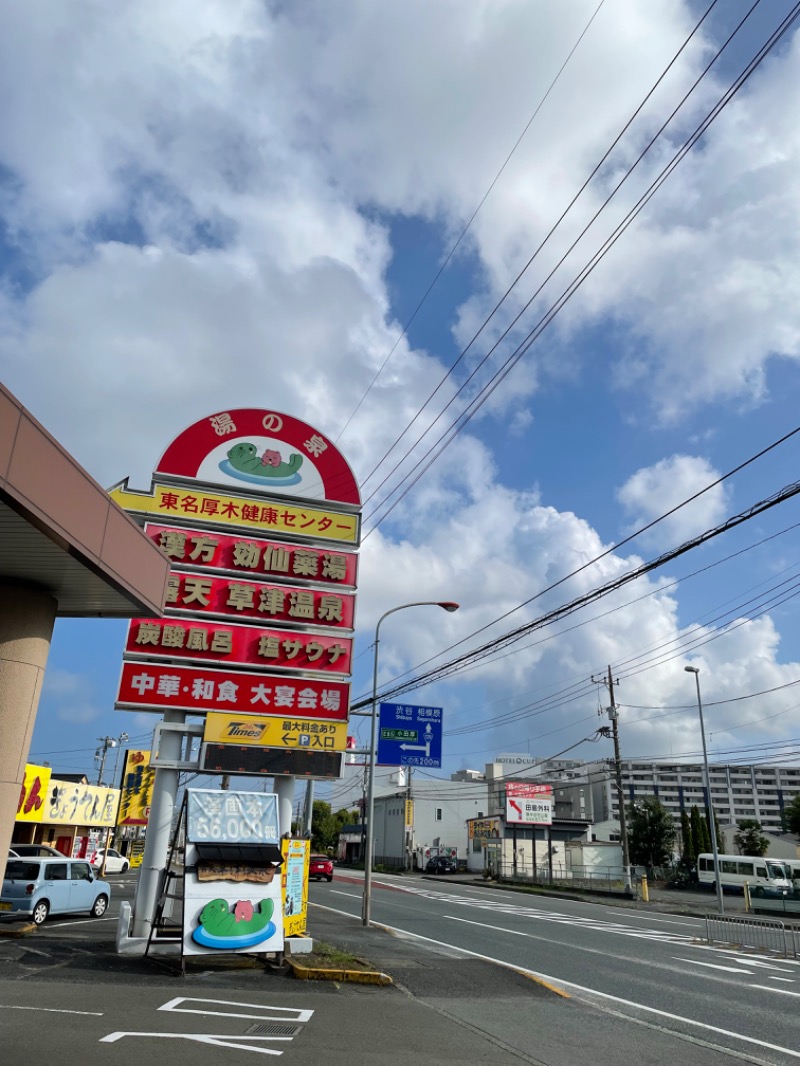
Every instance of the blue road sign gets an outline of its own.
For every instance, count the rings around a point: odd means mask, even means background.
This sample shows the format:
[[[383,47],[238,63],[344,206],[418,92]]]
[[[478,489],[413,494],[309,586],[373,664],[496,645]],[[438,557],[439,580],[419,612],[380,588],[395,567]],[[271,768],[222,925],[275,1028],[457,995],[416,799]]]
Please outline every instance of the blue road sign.
[[[441,767],[443,709],[435,707],[387,703],[379,703],[377,764],[391,766],[404,765],[426,767]]]

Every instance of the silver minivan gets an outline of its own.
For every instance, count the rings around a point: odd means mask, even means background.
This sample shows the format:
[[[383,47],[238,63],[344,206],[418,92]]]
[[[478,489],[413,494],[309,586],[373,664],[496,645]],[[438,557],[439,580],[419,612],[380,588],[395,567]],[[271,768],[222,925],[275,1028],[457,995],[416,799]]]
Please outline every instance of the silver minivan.
[[[0,917],[30,917],[36,925],[41,925],[50,914],[86,913],[98,918],[103,916],[109,904],[111,891],[108,882],[97,877],[88,861],[47,856],[8,858],[0,896]]]

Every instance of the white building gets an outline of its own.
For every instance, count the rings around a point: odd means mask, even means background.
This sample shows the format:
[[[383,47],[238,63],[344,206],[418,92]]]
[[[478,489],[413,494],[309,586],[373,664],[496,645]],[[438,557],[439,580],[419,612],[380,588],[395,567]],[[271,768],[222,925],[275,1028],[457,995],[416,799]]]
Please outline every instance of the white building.
[[[376,797],[374,801],[374,852],[376,864],[403,866],[412,866],[412,855],[419,855],[422,849],[455,848],[459,859],[466,860],[469,849],[467,818],[485,817],[487,812],[488,794],[486,782],[481,780],[421,780],[414,775],[411,783],[409,808],[409,790],[404,788]]]

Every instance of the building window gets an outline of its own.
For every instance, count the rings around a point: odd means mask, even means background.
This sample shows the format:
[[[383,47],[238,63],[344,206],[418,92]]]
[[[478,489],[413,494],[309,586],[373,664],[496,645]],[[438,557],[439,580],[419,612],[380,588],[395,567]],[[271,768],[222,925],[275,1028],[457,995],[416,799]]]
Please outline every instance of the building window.
[[[443,808],[435,808],[435,821],[441,821],[443,816]]]

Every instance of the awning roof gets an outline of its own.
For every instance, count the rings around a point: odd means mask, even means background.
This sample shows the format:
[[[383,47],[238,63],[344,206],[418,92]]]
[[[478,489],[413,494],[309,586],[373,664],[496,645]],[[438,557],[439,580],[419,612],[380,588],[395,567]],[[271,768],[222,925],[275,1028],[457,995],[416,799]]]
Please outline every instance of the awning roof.
[[[132,520],[2,385],[0,385],[0,580],[30,584],[48,591],[58,601],[58,616],[110,616],[160,615],[170,563]]]

